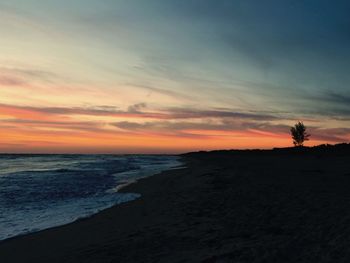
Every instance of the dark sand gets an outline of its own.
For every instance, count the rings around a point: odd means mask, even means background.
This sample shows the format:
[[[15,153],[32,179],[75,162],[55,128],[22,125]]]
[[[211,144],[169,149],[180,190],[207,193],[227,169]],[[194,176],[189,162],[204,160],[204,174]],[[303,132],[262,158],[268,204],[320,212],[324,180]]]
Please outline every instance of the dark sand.
[[[349,147],[339,149],[314,149],[301,152],[297,150],[213,152],[184,155],[187,169],[175,170],[141,180],[122,191],[142,193],[142,198],[104,211],[90,218],[67,225],[8,240],[0,243],[0,263],[16,262],[194,262],[350,262],[350,152]]]

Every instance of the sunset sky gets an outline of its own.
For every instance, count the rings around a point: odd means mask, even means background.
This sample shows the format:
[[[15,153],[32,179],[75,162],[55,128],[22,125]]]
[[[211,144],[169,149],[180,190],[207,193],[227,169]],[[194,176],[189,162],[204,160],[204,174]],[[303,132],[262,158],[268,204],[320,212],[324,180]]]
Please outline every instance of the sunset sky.
[[[15,0],[0,2],[0,152],[88,153],[173,153],[200,150],[240,148],[264,148],[292,146],[288,128],[299,120],[303,120],[312,135],[310,144],[350,142],[350,34],[350,1],[227,0]]]

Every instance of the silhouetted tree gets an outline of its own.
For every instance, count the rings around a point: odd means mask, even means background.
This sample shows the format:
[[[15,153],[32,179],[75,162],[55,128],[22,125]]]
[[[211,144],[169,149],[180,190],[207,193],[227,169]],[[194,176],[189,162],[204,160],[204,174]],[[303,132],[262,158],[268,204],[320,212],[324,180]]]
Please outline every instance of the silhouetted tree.
[[[301,122],[300,121],[294,125],[295,126],[290,128],[292,129],[290,129],[293,141],[293,144],[296,146],[303,146],[304,141],[305,141],[309,140],[310,134],[307,133],[305,125]]]

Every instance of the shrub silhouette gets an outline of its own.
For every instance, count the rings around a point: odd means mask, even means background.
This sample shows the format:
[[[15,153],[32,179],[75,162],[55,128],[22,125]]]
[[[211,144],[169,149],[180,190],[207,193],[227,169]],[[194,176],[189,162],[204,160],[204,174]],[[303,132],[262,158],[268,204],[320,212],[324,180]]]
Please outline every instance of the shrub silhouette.
[[[309,140],[310,134],[307,133],[305,125],[301,122],[300,121],[293,126],[295,127],[291,127],[290,132],[291,130],[291,135],[293,140],[293,144],[300,147],[303,146],[304,141],[305,141]]]

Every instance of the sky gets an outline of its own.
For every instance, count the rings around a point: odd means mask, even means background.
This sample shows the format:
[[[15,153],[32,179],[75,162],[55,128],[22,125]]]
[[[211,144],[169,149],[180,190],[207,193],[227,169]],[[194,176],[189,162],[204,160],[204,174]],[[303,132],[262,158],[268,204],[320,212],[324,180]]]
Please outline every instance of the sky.
[[[177,153],[197,150],[263,148],[292,146],[289,129],[296,121],[303,120],[312,138],[307,144],[350,142],[350,32],[349,1],[307,0],[303,1],[289,0],[146,0],[0,0],[0,152],[61,153]]]

